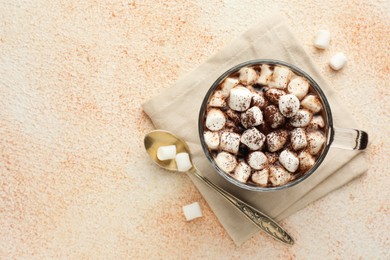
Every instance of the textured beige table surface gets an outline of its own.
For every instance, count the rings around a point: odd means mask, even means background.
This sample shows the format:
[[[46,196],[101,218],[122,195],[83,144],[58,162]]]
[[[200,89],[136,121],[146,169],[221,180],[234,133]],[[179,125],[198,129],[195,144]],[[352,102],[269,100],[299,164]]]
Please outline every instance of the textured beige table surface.
[[[309,1],[186,1],[90,1],[12,1],[2,0],[0,6],[0,258],[61,258],[90,259],[144,258],[279,259],[390,259],[390,191],[389,187],[390,123],[390,2],[385,0],[367,1],[324,1],[314,4]],[[178,78],[196,67],[265,15],[279,8],[308,53],[354,115],[363,129],[369,132],[372,142],[367,152],[370,169],[366,174],[288,218],[281,223],[296,238],[296,244],[289,248],[259,233],[240,247],[235,246],[186,175],[174,174],[158,169],[143,152],[143,134],[154,128],[141,109],[141,103],[170,87]],[[316,30],[328,28],[333,36],[330,49],[318,52],[312,45]],[[186,223],[181,206],[199,201],[205,217]],[[333,72],[326,63],[336,51],[344,51],[349,61],[341,72]]]

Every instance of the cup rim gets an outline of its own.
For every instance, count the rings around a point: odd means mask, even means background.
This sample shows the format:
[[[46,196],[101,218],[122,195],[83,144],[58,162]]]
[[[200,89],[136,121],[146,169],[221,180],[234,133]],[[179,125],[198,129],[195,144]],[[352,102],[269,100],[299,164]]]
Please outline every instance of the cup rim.
[[[320,87],[310,75],[296,66],[280,60],[270,59],[254,59],[238,64],[227,70],[220,76],[217,79],[211,86],[205,96],[201,105],[198,118],[198,132],[202,149],[208,160],[219,175],[234,185],[244,189],[252,191],[269,192],[283,190],[294,186],[300,183],[312,175],[321,164],[325,158],[328,152],[334,136],[332,113],[328,100]],[[208,101],[211,95],[218,86],[227,76],[245,66],[260,65],[258,64],[280,65],[285,66],[292,70],[296,75],[301,76],[307,79],[318,94],[324,106],[325,113],[327,118],[327,125],[328,129],[325,130],[327,139],[326,144],[312,168],[302,176],[292,181],[280,186],[270,187],[263,187],[241,182],[235,179],[227,173],[220,169],[211,155],[205,143],[203,135],[205,129],[203,123]]]

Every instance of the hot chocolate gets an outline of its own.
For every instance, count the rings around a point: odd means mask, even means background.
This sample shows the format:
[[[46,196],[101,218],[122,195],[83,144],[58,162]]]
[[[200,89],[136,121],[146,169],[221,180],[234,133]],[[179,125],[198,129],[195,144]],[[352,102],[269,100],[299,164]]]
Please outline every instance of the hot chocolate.
[[[203,123],[204,129],[203,140],[216,164],[224,172],[239,181],[265,187],[281,186],[302,176],[313,166],[320,155],[326,142],[326,132],[327,127],[323,104],[318,94],[306,78],[296,74],[287,66],[267,64],[265,63],[243,67],[224,78],[214,90],[207,103]]]

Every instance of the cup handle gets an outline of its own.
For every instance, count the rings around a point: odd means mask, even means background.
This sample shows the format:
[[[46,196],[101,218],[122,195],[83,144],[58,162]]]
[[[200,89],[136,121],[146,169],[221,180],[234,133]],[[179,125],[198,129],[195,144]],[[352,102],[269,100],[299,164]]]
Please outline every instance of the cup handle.
[[[351,150],[365,150],[368,144],[368,135],[365,131],[353,129],[334,127],[333,128],[334,133],[333,136],[333,140],[331,146],[333,147]]]

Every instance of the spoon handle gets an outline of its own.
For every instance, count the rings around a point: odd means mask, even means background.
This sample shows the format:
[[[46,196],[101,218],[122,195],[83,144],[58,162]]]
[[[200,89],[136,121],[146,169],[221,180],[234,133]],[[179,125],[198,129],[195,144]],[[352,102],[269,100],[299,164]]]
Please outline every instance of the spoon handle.
[[[253,207],[242,201],[218,186],[205,177],[200,174],[199,170],[195,166],[189,171],[192,173],[205,183],[212,188],[226,199],[246,216],[250,220],[258,227],[265,232],[270,235],[277,240],[284,243],[292,245],[294,244],[293,238],[280,226],[276,222],[266,215]]]

